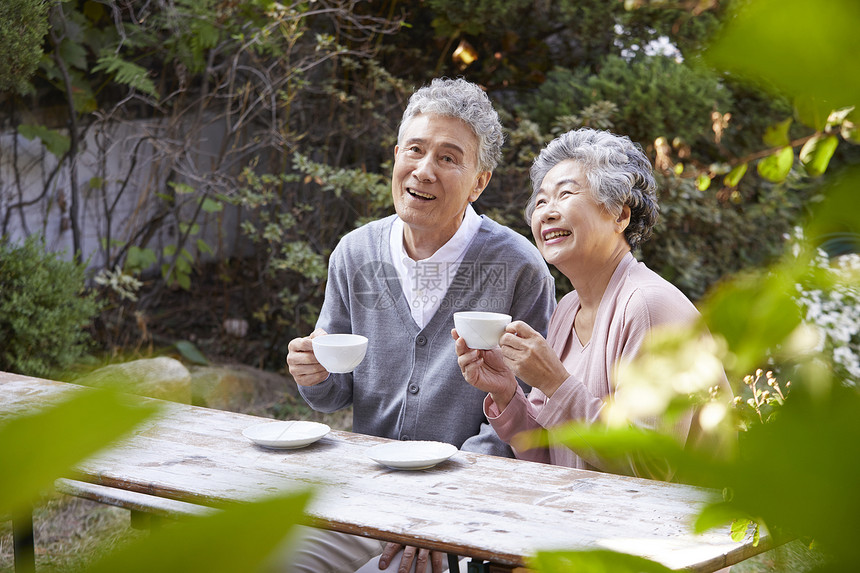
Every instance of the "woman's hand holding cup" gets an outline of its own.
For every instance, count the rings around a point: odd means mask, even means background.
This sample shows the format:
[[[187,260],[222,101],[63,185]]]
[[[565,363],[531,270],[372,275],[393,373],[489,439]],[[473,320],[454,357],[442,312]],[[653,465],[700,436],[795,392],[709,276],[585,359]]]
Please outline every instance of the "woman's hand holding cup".
[[[455,342],[455,349],[458,356],[458,364],[466,381],[480,390],[489,393],[499,409],[503,410],[516,393],[517,383],[513,373],[507,366],[499,348],[487,350],[470,348],[457,330],[453,328],[452,337]]]

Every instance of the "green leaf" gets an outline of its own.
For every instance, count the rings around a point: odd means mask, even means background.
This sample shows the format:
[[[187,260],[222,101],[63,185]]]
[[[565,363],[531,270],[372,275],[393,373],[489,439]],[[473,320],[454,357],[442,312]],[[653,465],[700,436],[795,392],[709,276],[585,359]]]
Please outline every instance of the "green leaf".
[[[801,123],[818,131],[824,130],[826,126],[826,122],[830,109],[829,103],[812,95],[802,95],[795,98],[793,102],[796,116]]]
[[[743,520],[750,522],[749,516],[733,504],[728,502],[719,502],[708,505],[702,509],[694,524],[694,532],[699,533],[731,523],[736,523]]]
[[[784,147],[775,153],[761,160],[757,165],[757,170],[760,176],[765,179],[772,182],[777,183],[784,181],[789,174],[794,161],[794,153],[792,147]]]
[[[727,187],[736,187],[745,174],[748,168],[748,163],[743,163],[733,168],[724,178],[724,185]]]
[[[857,207],[860,193],[860,167],[854,166],[849,169],[841,171],[833,183],[827,186],[825,190],[825,200],[815,205],[812,210],[812,216],[803,233],[809,240],[819,241],[826,237],[841,233],[860,235],[860,211]]]
[[[171,181],[167,183],[171,188],[175,190],[176,193],[181,194],[189,194],[195,191],[194,187],[185,183],[180,183]]]
[[[151,404],[131,405],[125,396],[114,390],[81,388],[63,400],[42,410],[30,412],[6,421],[0,428],[0,492],[0,515],[21,509],[31,502],[43,491],[51,487],[54,480],[68,473],[74,465],[109,445],[132,430],[159,410]]]
[[[668,573],[672,570],[656,562],[637,556],[605,550],[592,550],[588,551],[540,551],[536,556],[529,560],[529,568],[539,572],[563,572],[567,571],[581,573]]]
[[[708,295],[701,311],[711,332],[724,338],[734,359],[726,364],[726,368],[740,379],[760,365],[766,363],[769,352],[776,346],[784,342],[800,323],[801,317],[793,296],[795,282],[801,270],[787,264],[768,273],[756,272],[741,274],[722,284]]]
[[[184,340],[175,342],[175,346],[182,356],[187,360],[195,364],[204,365],[208,365],[208,361],[206,358],[192,342]]]
[[[82,71],[87,72],[86,50],[82,45],[68,39],[63,39],[57,49],[61,59],[70,66]]]
[[[196,223],[180,222],[179,225],[180,232],[184,234],[194,235],[198,234],[200,229],[199,224]]]
[[[129,248],[125,263],[126,268],[133,271],[140,271],[148,268],[157,262],[157,256],[153,250],[147,248],[143,249],[137,246],[133,246]]]
[[[104,71],[108,74],[113,75],[115,81],[157,98],[158,94],[154,82],[149,78],[147,69],[128,61],[122,59],[115,52],[109,51],[103,51],[92,71],[95,72]]]
[[[90,0],[87,0],[83,6],[83,13],[91,22],[96,23],[106,16],[106,11],[104,7],[101,3]]]
[[[732,522],[731,529],[731,539],[736,542],[741,542],[746,536],[752,521],[748,519],[739,519]]]
[[[696,182],[696,186],[699,191],[703,191],[707,190],[710,186],[711,182],[711,177],[707,174],[702,174],[697,177]]]
[[[210,516],[185,520],[170,527],[161,528],[120,548],[88,568],[88,573],[112,573],[120,571],[127,573],[185,573],[191,571],[205,571],[209,573],[233,573],[237,571],[257,571],[283,541],[296,524],[305,522],[304,513],[310,498],[310,492],[299,492],[253,503],[234,506]]]
[[[860,75],[857,71],[856,54],[860,53],[860,35],[856,32],[860,24],[860,4],[855,0],[829,0],[825,2],[810,2],[806,0],[754,0],[732,3],[731,11],[724,20],[726,24],[706,51],[705,59],[718,69],[730,70],[751,82],[794,97],[814,97],[821,101],[826,101],[828,110],[858,103],[860,99]]]
[[[787,119],[777,124],[767,127],[763,140],[765,144],[771,147],[780,147],[790,145],[789,129],[793,121],[792,117]]]
[[[684,482],[706,485],[711,485],[723,475],[723,468],[712,458],[713,451],[686,449],[673,437],[660,431],[648,430],[636,426],[608,427],[603,424],[592,424],[573,422],[554,427],[551,431],[542,430],[523,432],[515,436],[512,445],[521,450],[560,444],[577,452],[582,456],[600,458],[605,465],[603,469],[617,473],[627,473],[632,462],[640,475],[663,479],[681,476]],[[682,409],[686,410],[691,405],[687,402]]]
[[[212,254],[214,251],[205,240],[197,238],[196,245],[199,252],[203,253]]]
[[[223,204],[210,198],[206,198],[203,200],[202,207],[203,211],[210,213],[219,212],[223,210]]]
[[[82,72],[73,69],[70,70],[71,88],[72,93],[71,95],[76,112],[80,114],[84,114],[92,112],[99,108],[96,100],[89,77]]]
[[[70,138],[67,136],[55,130],[50,129],[42,125],[21,124],[18,129],[19,133],[28,140],[31,140],[38,137],[49,151],[57,157],[61,157],[67,153],[70,147]]]
[[[799,156],[801,162],[804,166],[808,174],[814,177],[822,175],[826,170],[833,155],[838,145],[838,140],[837,136],[818,133],[806,142],[801,149]]]

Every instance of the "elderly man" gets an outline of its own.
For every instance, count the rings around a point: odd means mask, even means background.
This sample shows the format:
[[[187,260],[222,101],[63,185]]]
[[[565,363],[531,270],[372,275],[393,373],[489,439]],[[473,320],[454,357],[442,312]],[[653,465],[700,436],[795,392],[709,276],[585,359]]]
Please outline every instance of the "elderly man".
[[[506,456],[513,455],[488,424],[482,410],[483,393],[463,383],[450,335],[454,311],[482,310],[506,313],[544,333],[555,306],[554,282],[538,250],[524,237],[484,216],[479,216],[471,205],[482,194],[502,153],[503,134],[498,115],[483,90],[464,80],[437,79],[412,94],[399,127],[392,178],[392,193],[396,214],[361,227],[347,234],[331,254],[325,300],[316,329],[310,336],[290,341],[287,363],[303,397],[317,411],[332,412],[353,405],[353,431],[395,439],[444,441],[467,451]],[[370,339],[365,360],[351,374],[329,374],[314,357],[311,338],[326,333],[354,333]],[[398,571],[405,572],[414,559],[419,573],[427,568],[428,551],[405,548]],[[391,563],[398,546],[387,546],[378,564],[383,570]],[[339,570],[329,557],[326,571],[351,570],[349,560]],[[433,554],[432,570],[442,571],[442,555]],[[367,544],[368,540],[353,538],[345,543]],[[378,543],[369,555],[378,554],[382,544]]]

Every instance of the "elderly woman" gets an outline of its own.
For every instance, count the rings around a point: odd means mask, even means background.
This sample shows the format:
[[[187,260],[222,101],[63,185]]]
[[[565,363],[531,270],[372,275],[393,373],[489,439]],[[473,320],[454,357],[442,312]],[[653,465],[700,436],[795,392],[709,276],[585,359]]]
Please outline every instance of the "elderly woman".
[[[514,320],[500,340],[500,348],[487,351],[470,349],[453,329],[459,367],[470,384],[487,393],[483,410],[500,437],[508,443],[520,431],[557,426],[569,421],[596,422],[607,397],[613,394],[613,370],[619,362],[634,358],[655,326],[694,322],[700,314],[691,302],[675,287],[632,257],[631,250],[648,238],[659,214],[651,165],[639,146],[628,138],[584,128],[564,134],[547,145],[534,162],[530,174],[534,191],[525,210],[537,245],[544,258],[569,278],[575,290],[563,297],[551,319],[546,340],[525,322]],[[515,452],[519,458],[578,468],[609,470],[608,464],[592,455],[557,446]],[[681,441],[695,439],[696,428],[691,428],[691,416],[675,428]],[[517,377],[534,388],[527,397],[516,381]],[[632,464],[620,471],[635,475],[645,474]]]

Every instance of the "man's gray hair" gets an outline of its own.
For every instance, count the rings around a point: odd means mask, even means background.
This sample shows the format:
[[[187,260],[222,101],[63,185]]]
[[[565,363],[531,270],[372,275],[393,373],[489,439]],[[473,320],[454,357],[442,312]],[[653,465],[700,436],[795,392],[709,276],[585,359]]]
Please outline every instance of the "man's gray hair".
[[[623,205],[629,205],[631,212],[630,222],[625,231],[625,237],[632,250],[649,238],[653,227],[657,222],[659,211],[656,194],[656,185],[650,162],[639,144],[631,141],[628,137],[587,128],[570,131],[556,138],[546,146],[535,160],[530,170],[533,191],[525,210],[526,220],[530,224],[535,208],[536,196],[547,173],[558,164],[566,160],[574,160],[580,165],[597,202],[614,215],[620,215]]]
[[[501,150],[504,140],[504,136],[498,114],[484,91],[478,86],[461,78],[456,79],[436,78],[430,84],[419,89],[411,96],[402,117],[398,133],[398,145],[402,145],[402,139],[409,121],[419,114],[431,114],[458,118],[466,123],[476,135],[478,140],[478,171],[493,171],[501,158]]]

